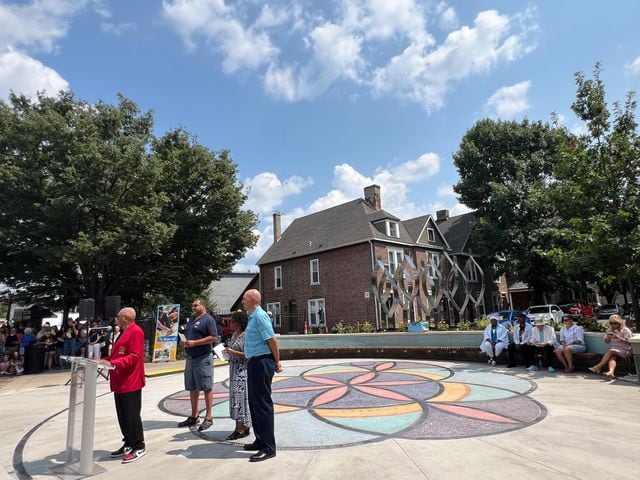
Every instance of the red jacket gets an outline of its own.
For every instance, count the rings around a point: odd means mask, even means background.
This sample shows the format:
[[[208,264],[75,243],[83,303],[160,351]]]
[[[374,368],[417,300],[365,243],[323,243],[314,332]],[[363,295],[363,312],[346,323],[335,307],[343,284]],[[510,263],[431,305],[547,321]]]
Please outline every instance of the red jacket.
[[[144,357],[144,331],[134,322],[129,325],[121,334],[112,346],[111,356],[107,358],[116,369],[110,370],[110,384],[111,390],[115,393],[125,393],[140,390],[145,386]]]

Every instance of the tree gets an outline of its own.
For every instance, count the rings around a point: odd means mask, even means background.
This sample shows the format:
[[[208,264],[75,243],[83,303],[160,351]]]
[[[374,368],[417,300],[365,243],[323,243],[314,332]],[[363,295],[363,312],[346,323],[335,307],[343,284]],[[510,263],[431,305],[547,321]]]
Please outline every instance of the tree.
[[[596,64],[593,79],[587,79],[582,72],[576,73],[577,95],[571,109],[587,126],[587,133],[572,139],[563,151],[562,161],[556,166],[555,176],[557,180],[553,185],[552,194],[558,215],[567,220],[556,229],[556,236],[560,241],[550,255],[562,269],[573,271],[588,269],[595,280],[607,290],[612,290],[621,282],[626,283],[638,318],[638,280],[640,276],[640,157],[640,140],[635,114],[637,105],[634,93],[630,91],[623,104],[615,102],[612,119],[605,97],[605,85],[601,78],[601,66]]]
[[[566,136],[562,130],[540,122],[509,122],[486,119],[478,122],[464,134],[458,151],[452,156],[461,180],[453,189],[460,197],[462,203],[475,210],[477,220],[474,226],[473,239],[486,266],[493,264],[497,256],[503,258],[502,271],[513,273],[533,289],[535,301],[542,301],[543,294],[557,287],[562,281],[553,263],[544,255],[550,245],[551,237],[543,226],[552,214],[546,197],[546,190]]]
[[[180,301],[190,294],[204,290],[209,283],[230,270],[233,265],[256,240],[252,230],[256,223],[255,214],[240,209],[245,200],[236,178],[236,168],[226,151],[215,153],[200,145],[184,130],[174,130],[159,138],[154,138],[152,113],[141,113],[135,103],[121,96],[118,105],[80,102],[69,92],[55,97],[39,96],[35,101],[23,96],[11,96],[8,103],[0,102],[0,214],[0,280],[30,300],[42,300],[53,306],[72,307],[83,297],[96,298],[97,315],[102,312],[104,296],[120,294],[126,303],[140,305],[145,294],[166,295]]]

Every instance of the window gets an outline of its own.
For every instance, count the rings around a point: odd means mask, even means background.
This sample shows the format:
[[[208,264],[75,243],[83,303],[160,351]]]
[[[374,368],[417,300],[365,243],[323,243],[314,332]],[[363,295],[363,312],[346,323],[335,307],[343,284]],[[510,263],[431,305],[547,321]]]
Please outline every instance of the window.
[[[470,258],[467,262],[466,268],[466,272],[465,272],[469,281],[473,282],[477,282],[478,280],[478,271],[476,267],[475,262],[474,264]]]
[[[387,235],[392,237],[399,238],[399,231],[398,222],[388,221],[386,223],[387,231]]]
[[[429,275],[432,279],[437,277],[437,269],[439,268],[440,258],[439,254],[435,253],[428,253],[429,265]]]
[[[276,266],[274,269],[274,289],[282,289],[282,266]]]
[[[427,228],[427,236],[428,242],[433,243],[435,242],[435,233],[434,229],[431,228]]]
[[[321,326],[326,326],[325,305],[325,299],[313,299],[308,301],[308,321],[310,326],[320,327]]]
[[[313,285],[318,284],[320,283],[319,276],[319,261],[318,259],[314,259],[310,261],[310,284]]]
[[[271,312],[273,316],[274,324],[276,327],[280,327],[282,319],[281,318],[281,306],[280,302],[275,302],[271,303],[267,303],[267,311]]]
[[[401,249],[396,249],[388,248],[388,255],[389,259],[388,263],[389,267],[389,273],[394,274],[396,270],[402,262],[404,251]]]

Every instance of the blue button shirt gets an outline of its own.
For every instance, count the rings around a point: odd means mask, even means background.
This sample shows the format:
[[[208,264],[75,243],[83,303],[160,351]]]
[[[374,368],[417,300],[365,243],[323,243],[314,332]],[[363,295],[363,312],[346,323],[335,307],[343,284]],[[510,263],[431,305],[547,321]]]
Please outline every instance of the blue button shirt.
[[[273,353],[266,341],[275,336],[271,320],[265,311],[259,306],[250,314],[245,332],[244,354],[248,358],[254,357]]]

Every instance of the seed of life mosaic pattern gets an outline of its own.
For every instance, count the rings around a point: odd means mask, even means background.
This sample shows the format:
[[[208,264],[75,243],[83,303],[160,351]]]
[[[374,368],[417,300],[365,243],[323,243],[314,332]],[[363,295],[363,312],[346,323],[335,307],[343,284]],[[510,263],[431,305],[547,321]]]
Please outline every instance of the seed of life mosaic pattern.
[[[460,370],[414,361],[397,361],[373,360],[313,366],[288,366],[284,372],[274,377],[272,389],[275,412],[276,438],[280,449],[309,449],[332,448],[381,440],[391,437],[411,439],[447,439],[490,435],[523,428],[542,420],[546,415],[545,407],[527,395],[536,388],[532,382],[516,376],[481,370]],[[223,440],[233,427],[229,415],[227,381],[214,384],[214,428],[201,433],[193,432],[204,438],[215,441]],[[160,405],[163,410],[181,416],[190,414],[188,391],[182,391],[165,398]]]

